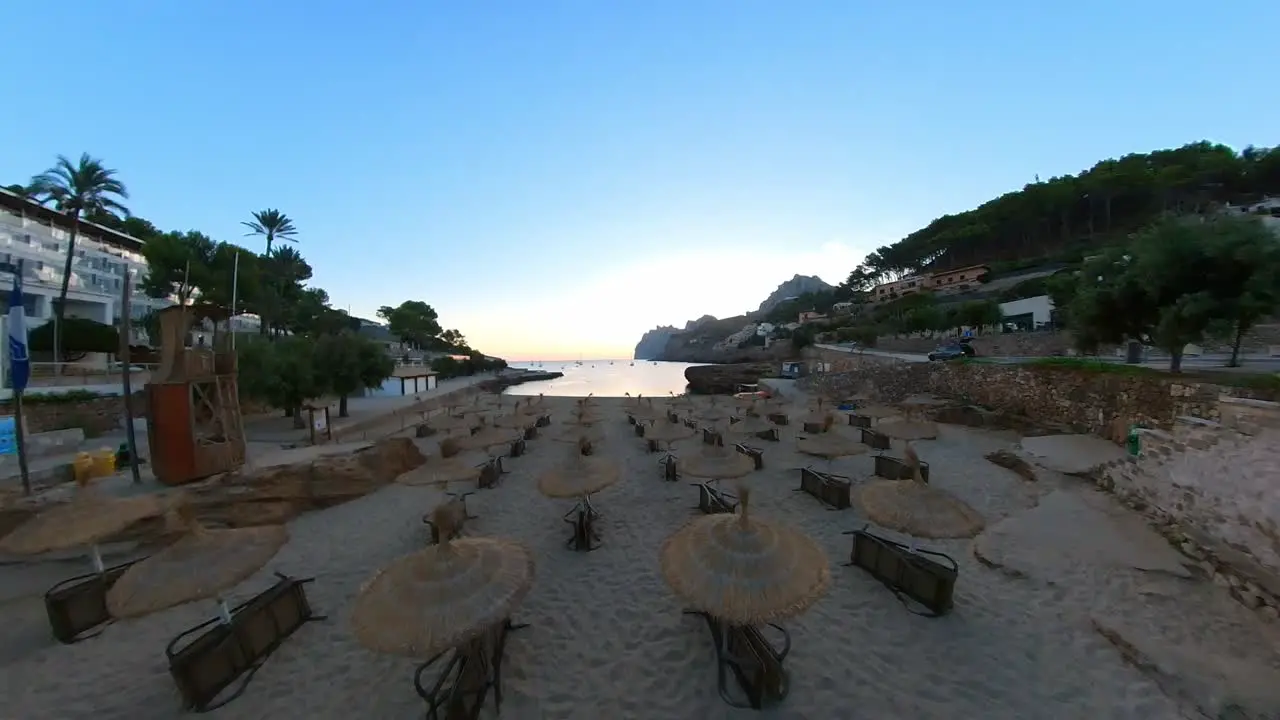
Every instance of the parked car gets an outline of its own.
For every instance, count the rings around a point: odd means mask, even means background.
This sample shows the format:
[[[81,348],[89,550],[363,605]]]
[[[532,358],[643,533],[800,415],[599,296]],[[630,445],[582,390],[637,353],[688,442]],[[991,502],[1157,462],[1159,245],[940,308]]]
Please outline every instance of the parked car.
[[[946,361],[960,358],[977,356],[967,337],[957,342],[951,342],[941,345],[927,356],[930,361]]]

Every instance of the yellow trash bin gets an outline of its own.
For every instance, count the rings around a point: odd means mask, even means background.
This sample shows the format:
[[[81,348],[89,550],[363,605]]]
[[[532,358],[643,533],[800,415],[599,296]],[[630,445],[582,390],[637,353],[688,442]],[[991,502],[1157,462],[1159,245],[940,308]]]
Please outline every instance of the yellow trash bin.
[[[116,455],[115,451],[109,448],[103,448],[92,454],[93,469],[91,474],[95,477],[103,477],[113,475],[116,471]]]
[[[87,484],[92,478],[95,464],[93,459],[88,453],[82,452],[76,455],[72,463],[74,479],[76,483],[82,486]]]

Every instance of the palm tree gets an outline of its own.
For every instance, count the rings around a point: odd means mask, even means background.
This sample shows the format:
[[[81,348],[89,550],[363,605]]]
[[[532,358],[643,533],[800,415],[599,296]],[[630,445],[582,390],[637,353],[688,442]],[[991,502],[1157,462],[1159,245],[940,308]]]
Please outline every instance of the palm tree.
[[[253,221],[241,222],[252,231],[245,236],[257,235],[266,237],[266,247],[265,256],[271,256],[273,243],[277,240],[292,242],[297,242],[295,238],[297,231],[291,219],[286,215],[275,209],[267,209],[253,213]]]
[[[115,215],[128,215],[129,210],[117,200],[129,198],[125,185],[115,178],[116,170],[105,168],[101,161],[84,152],[76,164],[64,156],[59,155],[53,167],[32,179],[29,188],[30,194],[40,202],[53,204],[54,208],[70,217],[71,227],[58,303],[55,309],[56,330],[54,340],[54,360],[59,361],[60,338],[80,221],[81,217]]]

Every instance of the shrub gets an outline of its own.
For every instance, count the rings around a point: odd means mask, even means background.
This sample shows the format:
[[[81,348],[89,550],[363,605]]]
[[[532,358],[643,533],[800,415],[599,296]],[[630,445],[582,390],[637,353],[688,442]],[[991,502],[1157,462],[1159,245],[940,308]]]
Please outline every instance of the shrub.
[[[57,361],[66,362],[73,362],[82,358],[89,353],[114,353],[119,351],[119,334],[115,327],[87,319],[74,317],[65,317],[61,324],[61,357]],[[38,352],[52,352],[54,344],[54,322],[50,321],[31,331],[28,337],[29,349]]]

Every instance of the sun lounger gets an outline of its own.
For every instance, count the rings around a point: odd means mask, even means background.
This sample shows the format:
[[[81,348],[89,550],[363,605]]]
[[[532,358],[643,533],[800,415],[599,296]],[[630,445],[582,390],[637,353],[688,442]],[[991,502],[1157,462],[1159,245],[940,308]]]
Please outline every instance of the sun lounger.
[[[495,716],[500,714],[502,696],[501,671],[507,635],[510,631],[526,628],[528,624],[512,624],[509,619],[498,624],[478,637],[458,648],[441,653],[417,668],[414,678],[415,691],[427,703],[426,720],[474,720],[479,717],[490,688],[494,691]],[[449,659],[440,669],[436,679],[429,688],[424,686],[423,676],[447,655]]]
[[[443,504],[456,506],[453,513],[456,530],[456,534],[460,535],[467,521],[479,518],[470,514],[466,505],[466,498],[475,493],[472,492],[459,493],[445,493],[452,498]],[[426,513],[421,520],[429,528],[431,544],[438,544],[441,540],[437,526],[431,520],[432,513]]]
[[[549,414],[545,414],[538,417],[536,423],[536,427],[548,427],[551,423],[551,418]]]
[[[753,459],[755,470],[761,470],[764,468],[763,449],[749,446],[742,444],[735,444],[735,449],[739,452]]]
[[[673,411],[668,411],[667,416],[668,420],[672,423],[679,423],[680,419],[679,415]]]
[[[481,469],[481,473],[478,479],[478,486],[483,489],[496,487],[505,471],[501,457],[497,457],[486,461],[477,466]]]
[[[635,427],[634,430],[637,437],[643,438],[645,434],[645,426],[643,422],[634,423]]]
[[[600,515],[591,504],[590,499],[586,498],[578,503],[572,510],[565,514],[563,520],[574,527],[573,533],[566,542],[566,546],[577,551],[588,552],[599,548],[602,543],[598,532],[595,526]]]
[[[771,413],[765,418],[777,425],[782,425],[784,426],[789,424],[789,417],[784,413]]]
[[[669,452],[666,456],[659,460],[659,464],[662,469],[663,479],[667,481],[674,482],[680,480],[680,475],[678,467],[678,458]]]
[[[699,500],[696,508],[705,514],[735,513],[738,504],[736,496],[721,490],[710,483],[701,482],[693,484],[699,489]]]
[[[848,421],[850,426],[861,428],[871,428],[873,424],[873,421],[871,417],[854,414],[850,414],[848,417]]]
[[[686,427],[696,430],[699,427],[696,421],[692,419],[685,419],[683,422]]]
[[[102,574],[92,573],[67,579],[53,586],[45,595],[45,606],[53,636],[60,642],[68,644],[93,637],[99,633],[84,634],[90,630],[112,620],[106,606],[106,594],[119,578],[136,560],[106,569]]]
[[[522,437],[513,442],[509,450],[509,457],[513,458],[522,456],[527,450],[526,440]]]
[[[888,436],[869,428],[861,428],[861,442],[866,445],[878,450],[889,450],[891,447],[891,441]]]
[[[532,440],[537,438],[539,426],[535,424],[526,428],[524,431],[523,439],[527,441],[528,440]]]
[[[277,573],[278,581],[270,588],[234,608],[231,613],[231,624],[225,624],[219,619],[209,620],[178,635],[166,648],[170,672],[180,692],[184,707],[199,712],[215,709],[233,700],[241,694],[257,669],[282,642],[306,622],[325,619],[314,614],[305,594],[305,585],[314,580],[292,578]],[[214,704],[215,698],[239,678],[239,687],[223,700]]]
[[[803,491],[813,496],[833,510],[845,509],[851,506],[850,495],[851,479],[845,476],[820,471],[805,467],[800,469],[801,484],[797,491]]]
[[[702,429],[702,439],[704,444],[716,446],[723,446],[723,437],[718,433],[706,428]]]
[[[874,471],[875,475],[892,480],[907,480],[912,479],[912,472],[902,459],[882,454],[874,457]],[[919,463],[922,480],[927,483],[929,479],[929,464],[922,461]]]
[[[637,421],[633,414],[628,413],[626,416],[629,424],[634,426],[637,425]]]
[[[952,558],[942,553],[910,548],[905,545],[868,532],[865,527],[861,530],[849,531],[844,534],[853,536],[850,565],[864,569],[890,589],[910,612],[927,617],[938,617],[947,613],[953,606],[954,587],[958,574],[958,566]],[[907,604],[907,597],[924,606],[928,611],[920,611]]]
[[[786,630],[777,624],[769,623],[768,627],[781,635],[781,650],[765,638],[759,627],[727,624],[705,613],[685,610],[686,614],[699,615],[706,621],[716,649],[719,693],[726,703],[734,707],[756,709],[768,708],[782,701],[789,691],[789,677],[783,665],[791,647],[790,637]],[[727,677],[731,670],[746,699],[729,692]]]

